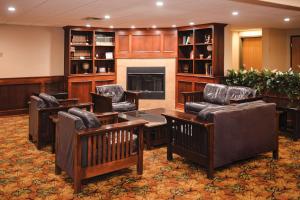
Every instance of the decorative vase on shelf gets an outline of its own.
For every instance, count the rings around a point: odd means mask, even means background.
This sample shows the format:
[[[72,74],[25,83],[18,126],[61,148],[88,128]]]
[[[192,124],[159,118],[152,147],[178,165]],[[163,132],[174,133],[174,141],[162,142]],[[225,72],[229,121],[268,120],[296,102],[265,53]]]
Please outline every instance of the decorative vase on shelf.
[[[85,72],[84,74],[88,74],[88,71],[90,67],[89,63],[84,63],[83,62],[82,67]]]
[[[188,64],[184,64],[183,68],[183,72],[186,73],[190,72],[189,71],[189,65]]]

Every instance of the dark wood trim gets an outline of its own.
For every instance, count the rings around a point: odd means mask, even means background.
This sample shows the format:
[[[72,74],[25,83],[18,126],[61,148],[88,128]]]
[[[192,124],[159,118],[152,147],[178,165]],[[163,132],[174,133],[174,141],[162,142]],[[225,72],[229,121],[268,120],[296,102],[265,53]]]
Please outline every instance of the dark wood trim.
[[[27,102],[29,101],[29,97],[34,93],[38,93],[43,92],[49,93],[60,92],[65,91],[65,76],[41,76],[39,77],[28,77],[10,78],[6,78],[0,79],[0,116],[7,115],[23,114],[28,113],[28,106]]]
[[[281,9],[291,10],[296,11],[300,11],[300,7],[293,6],[291,5],[287,5],[273,2],[269,2],[258,0],[232,0],[230,1],[245,3],[257,5],[269,7]]]

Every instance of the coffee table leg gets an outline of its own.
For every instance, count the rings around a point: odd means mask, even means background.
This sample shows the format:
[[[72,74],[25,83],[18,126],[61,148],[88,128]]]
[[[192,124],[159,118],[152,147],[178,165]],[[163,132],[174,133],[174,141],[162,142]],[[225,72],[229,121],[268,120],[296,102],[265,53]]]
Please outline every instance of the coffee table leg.
[[[173,152],[172,145],[172,137],[173,139],[172,132],[172,120],[171,120],[167,118],[167,125],[166,129],[167,133],[167,139],[168,137],[167,142],[168,142],[167,151],[167,160],[171,160],[173,159],[173,155],[172,150]]]

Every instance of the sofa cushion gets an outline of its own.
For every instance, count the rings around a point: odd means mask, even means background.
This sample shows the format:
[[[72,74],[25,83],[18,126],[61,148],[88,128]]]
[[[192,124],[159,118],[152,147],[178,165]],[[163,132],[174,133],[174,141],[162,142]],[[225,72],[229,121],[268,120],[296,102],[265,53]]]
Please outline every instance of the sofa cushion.
[[[58,107],[60,105],[56,98],[53,96],[49,95],[45,93],[41,93],[40,92],[39,97],[45,101],[49,108],[50,107]]]
[[[112,102],[115,103],[119,102],[123,99],[124,93],[124,91],[121,85],[111,84],[113,85],[107,85],[97,86],[96,89],[97,93],[102,95],[105,96],[111,96],[112,98]]]
[[[133,103],[126,101],[125,102],[121,102],[115,103],[112,104],[112,110],[115,112],[123,112],[136,110],[136,105]]]
[[[95,114],[88,111],[83,110],[78,108],[70,108],[68,111],[69,113],[78,117],[82,119],[83,122],[87,128],[99,128],[101,125],[98,119],[95,115]]]
[[[226,95],[226,102],[230,103],[230,100],[241,100],[246,99],[250,97],[255,97],[256,95],[256,90],[253,89],[248,87],[234,86],[228,86],[228,87]]]
[[[209,83],[207,84],[206,85],[204,89],[203,96],[203,97],[206,102],[223,105],[228,103],[226,101],[227,88],[229,88],[225,85],[219,84],[213,84]]]
[[[220,105],[210,103],[206,102],[187,102],[185,105],[185,111],[188,112],[197,114],[199,112],[206,108],[211,107],[220,107]]]

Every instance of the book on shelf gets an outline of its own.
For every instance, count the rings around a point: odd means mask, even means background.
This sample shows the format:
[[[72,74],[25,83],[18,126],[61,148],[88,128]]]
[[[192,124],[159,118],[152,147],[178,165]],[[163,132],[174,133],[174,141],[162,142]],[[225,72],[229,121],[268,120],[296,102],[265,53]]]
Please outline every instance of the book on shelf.
[[[183,43],[184,45],[188,45],[193,43],[193,36],[191,35],[189,36],[183,36]]]
[[[113,59],[113,52],[106,52],[105,54],[105,58],[108,59]]]
[[[114,37],[102,35],[103,34],[98,34],[100,35],[96,35],[96,45],[99,46],[113,46],[114,44]]]
[[[89,41],[88,36],[84,35],[73,35],[71,41],[71,45],[89,45]]]

